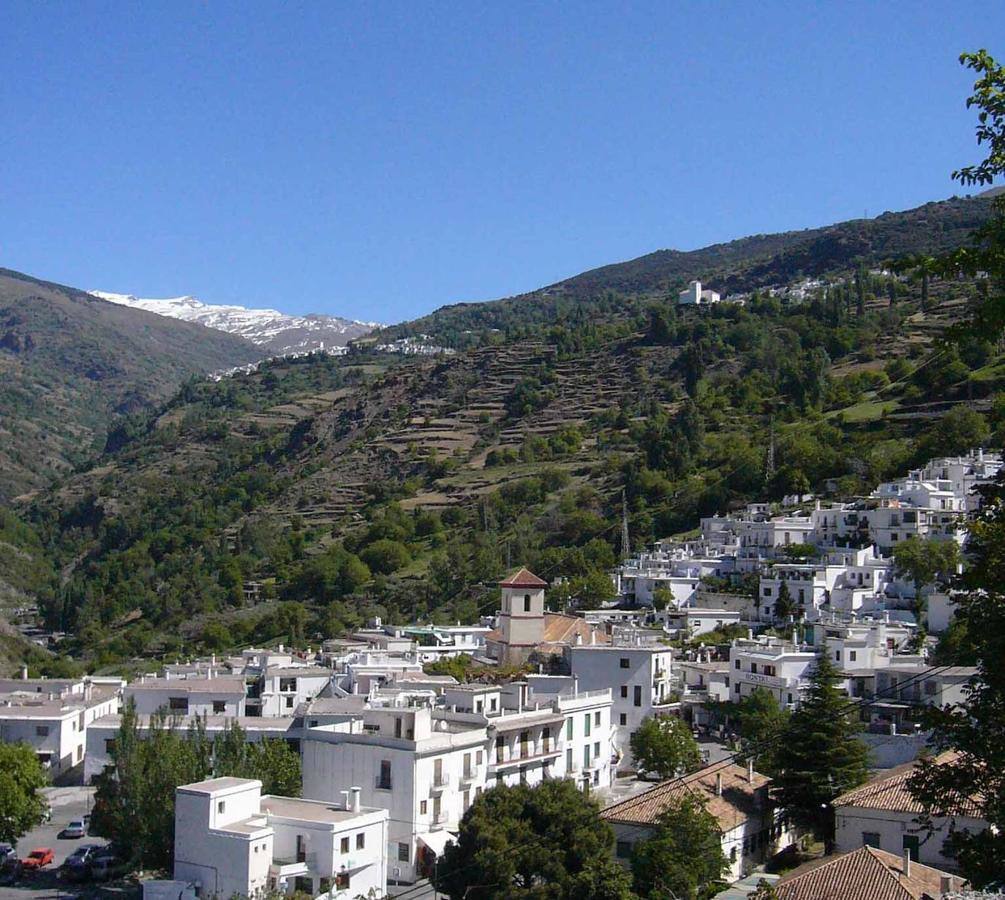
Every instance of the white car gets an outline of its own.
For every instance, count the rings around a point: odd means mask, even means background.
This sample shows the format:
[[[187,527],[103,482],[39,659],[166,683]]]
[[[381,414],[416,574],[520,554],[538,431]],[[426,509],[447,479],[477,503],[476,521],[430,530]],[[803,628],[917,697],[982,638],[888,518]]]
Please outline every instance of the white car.
[[[73,820],[63,829],[63,837],[68,838],[83,838],[86,834],[86,827],[83,820]]]

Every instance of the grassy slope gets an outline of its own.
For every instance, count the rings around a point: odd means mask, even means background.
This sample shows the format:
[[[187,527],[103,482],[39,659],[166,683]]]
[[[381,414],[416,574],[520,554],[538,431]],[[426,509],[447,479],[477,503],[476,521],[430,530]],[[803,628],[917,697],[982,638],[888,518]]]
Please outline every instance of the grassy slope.
[[[84,292],[0,268],[0,379],[5,387],[0,393],[0,502],[22,492],[44,486],[53,475],[64,474],[102,444],[105,431],[115,415],[142,409],[170,397],[186,377],[251,361],[259,356],[255,348],[238,337],[102,301]]]

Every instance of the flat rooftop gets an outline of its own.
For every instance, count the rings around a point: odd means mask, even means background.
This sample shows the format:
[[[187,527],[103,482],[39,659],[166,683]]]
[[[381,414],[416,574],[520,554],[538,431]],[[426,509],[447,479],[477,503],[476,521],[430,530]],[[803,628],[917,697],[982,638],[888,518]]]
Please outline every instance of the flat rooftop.
[[[356,812],[322,801],[268,795],[261,798],[261,811],[277,817],[334,825],[341,824],[363,815],[381,811],[373,807],[362,807]]]

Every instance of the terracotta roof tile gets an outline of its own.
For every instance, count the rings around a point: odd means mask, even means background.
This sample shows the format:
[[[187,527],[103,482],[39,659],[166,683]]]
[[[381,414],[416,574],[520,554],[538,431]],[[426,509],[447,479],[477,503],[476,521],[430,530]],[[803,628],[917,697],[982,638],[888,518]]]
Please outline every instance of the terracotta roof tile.
[[[715,817],[724,833],[762,812],[761,799],[766,795],[763,789],[771,782],[767,776],[754,772],[753,783],[749,780],[747,768],[736,764],[714,764],[680,779],[673,779],[659,784],[647,791],[614,804],[603,810],[601,814],[606,820],[629,824],[652,825],[656,823],[660,815],[672,805],[688,796],[695,796],[705,801],[707,810]],[[722,775],[722,794],[716,794],[717,775]]]
[[[788,874],[774,886],[780,900],[919,900],[942,897],[942,878],[949,873],[914,862],[910,863],[910,875],[905,876],[903,858],[871,847],[863,847],[845,854],[828,857],[801,867]],[[961,890],[965,880],[950,875],[952,882],[951,890]]]
[[[500,583],[500,587],[526,587],[537,588],[548,587],[547,582],[539,578],[524,567],[513,573]]]
[[[916,767],[917,762],[911,762],[896,768],[837,798],[834,802],[834,807],[847,806],[916,814],[923,813],[923,808],[908,791],[907,782]],[[955,814],[975,818],[982,817],[982,806],[980,798],[961,798]],[[939,765],[951,762],[955,757],[954,751],[948,751],[936,756],[935,760]]]

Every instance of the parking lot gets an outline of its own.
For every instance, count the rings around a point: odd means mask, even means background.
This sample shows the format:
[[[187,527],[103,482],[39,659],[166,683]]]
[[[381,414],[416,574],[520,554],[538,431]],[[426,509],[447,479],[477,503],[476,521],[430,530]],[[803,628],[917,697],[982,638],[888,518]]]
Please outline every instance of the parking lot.
[[[39,872],[24,875],[16,885],[0,885],[0,898],[38,899],[109,897],[130,897],[138,894],[137,890],[113,886],[82,884],[69,884],[58,879],[58,868],[73,851],[82,844],[105,844],[105,840],[91,836],[75,839],[61,838],[60,833],[72,819],[81,819],[90,812],[93,802],[93,789],[82,787],[62,787],[45,790],[52,813],[51,821],[38,827],[21,839],[17,846],[18,856],[24,858],[36,847],[52,848],[54,855],[54,863]]]

